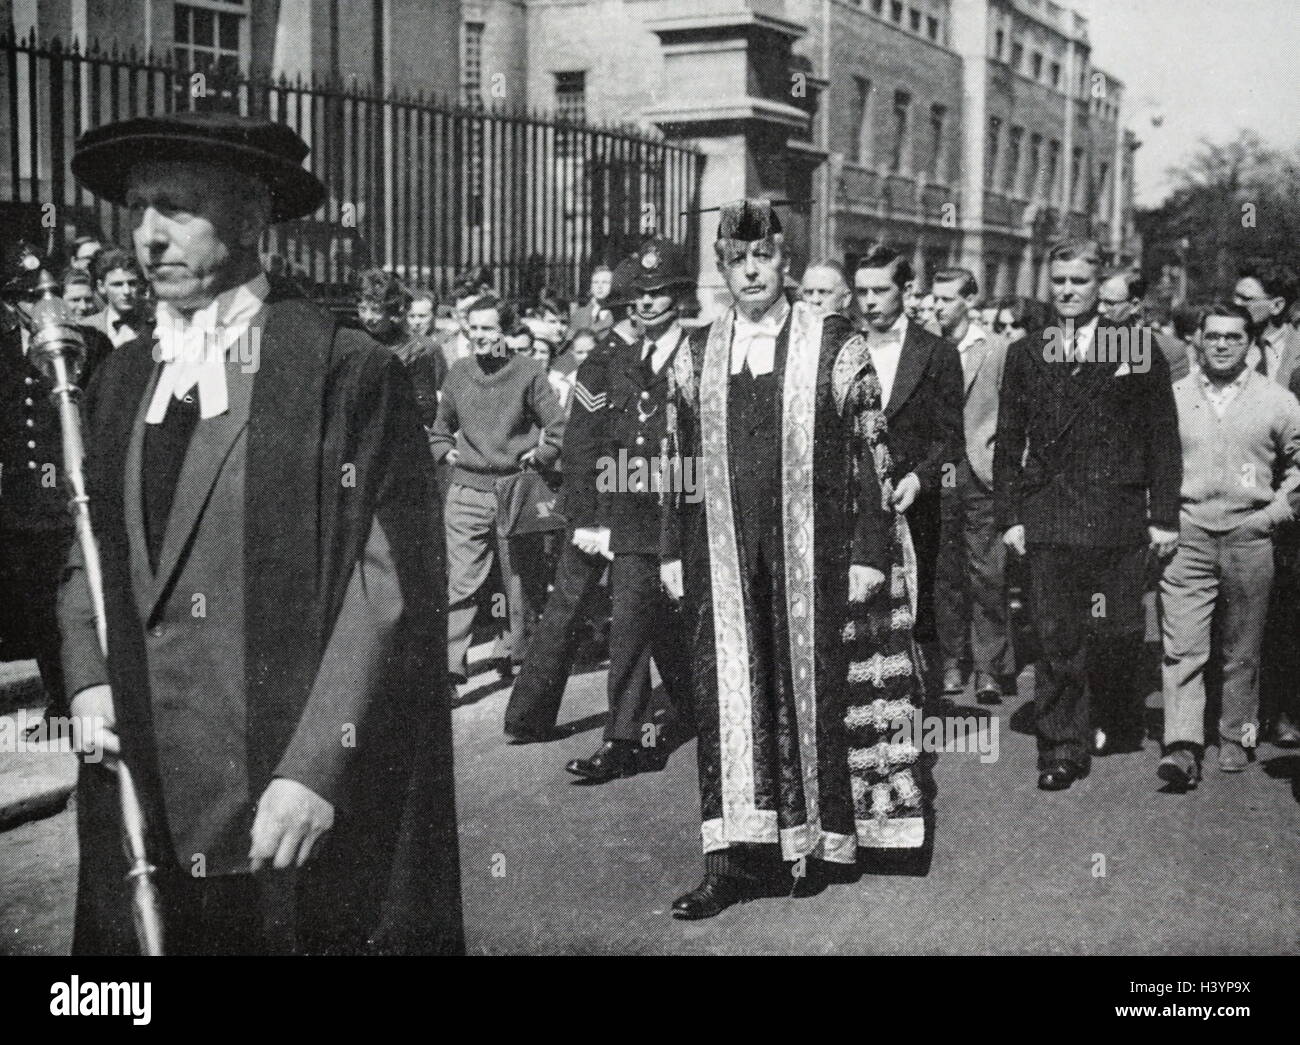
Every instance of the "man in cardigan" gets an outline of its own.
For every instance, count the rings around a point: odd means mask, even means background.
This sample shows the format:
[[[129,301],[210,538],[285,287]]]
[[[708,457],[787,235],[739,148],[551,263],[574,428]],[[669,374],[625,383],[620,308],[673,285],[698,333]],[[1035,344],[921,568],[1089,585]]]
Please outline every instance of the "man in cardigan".
[[[109,656],[100,651],[86,572],[75,547],[60,596],[64,667],[74,717],[104,724],[99,749],[126,760],[138,785],[159,885],[167,953],[419,953],[463,950],[448,703],[442,661],[442,549],[436,488],[409,381],[396,358],[305,300],[274,294],[260,265],[258,244],[268,224],[311,213],[325,197],[324,186],[301,165],[308,148],[288,127],[216,113],[136,118],[92,130],[79,141],[72,169],[83,185],[127,210],[135,248],[159,301],[158,341],[136,340],[117,349],[102,366],[87,396],[86,477],[103,569]],[[83,765],[77,802],[81,868],[74,952],[132,951],[114,778],[105,766]]]
[[[478,605],[477,597],[491,570],[494,552],[501,557],[502,576],[506,586],[511,631],[498,648],[497,665],[502,676],[510,676],[526,654],[529,607],[519,605],[528,586],[521,571],[537,566],[510,554],[509,541],[499,527],[498,487],[525,468],[550,469],[559,456],[565,425],[564,413],[542,365],[532,358],[511,353],[504,335],[515,324],[511,308],[495,298],[487,295],[471,304],[466,321],[474,354],[452,364],[446,377],[430,441],[435,460],[452,468],[445,519],[448,556],[448,663],[452,678],[461,683],[467,678],[466,658]]]
[[[995,516],[1005,544],[1028,560],[1034,614],[1042,651],[1034,677],[1041,790],[1063,790],[1088,772],[1091,755],[1140,747],[1143,728],[1141,703],[1136,690],[1145,630],[1141,604],[1148,549],[1167,556],[1176,547],[1181,456],[1173,394],[1164,357],[1137,328],[1115,326],[1098,317],[1100,255],[1094,242],[1061,243],[1049,253],[1049,283],[1054,319],[1045,330],[1031,331],[1008,350],[1001,391],[994,457]]]
[[[1197,785],[1204,746],[1205,673],[1211,652],[1211,623],[1219,623],[1222,694],[1218,725],[1219,765],[1223,772],[1241,772],[1257,739],[1259,653],[1273,575],[1272,533],[1293,516],[1300,499],[1300,404],[1293,395],[1248,366],[1250,315],[1238,305],[1208,307],[1201,320],[1197,349],[1199,369],[1174,385],[1183,455],[1180,539],[1161,579],[1165,755],[1158,768],[1158,776],[1180,790]]]

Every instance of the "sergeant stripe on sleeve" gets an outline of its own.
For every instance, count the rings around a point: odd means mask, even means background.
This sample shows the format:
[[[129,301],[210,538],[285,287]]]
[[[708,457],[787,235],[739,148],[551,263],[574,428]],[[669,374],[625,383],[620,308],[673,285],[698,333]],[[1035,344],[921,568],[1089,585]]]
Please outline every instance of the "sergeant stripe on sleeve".
[[[579,381],[575,381],[574,394],[577,401],[589,412],[597,412],[604,409],[607,401],[605,392],[594,394]]]

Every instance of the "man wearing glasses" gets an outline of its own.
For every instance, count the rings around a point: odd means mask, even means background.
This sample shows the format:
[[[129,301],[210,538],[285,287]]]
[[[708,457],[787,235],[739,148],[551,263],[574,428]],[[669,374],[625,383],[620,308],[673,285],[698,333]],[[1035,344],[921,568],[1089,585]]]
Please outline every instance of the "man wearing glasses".
[[[1297,279],[1295,272],[1285,265],[1268,261],[1256,261],[1243,266],[1233,292],[1233,303],[1247,310],[1251,320],[1251,333],[1258,346],[1247,355],[1247,364],[1285,388],[1300,361],[1300,335],[1287,321],[1288,311],[1296,296]]]
[[[1157,774],[1178,791],[1197,785],[1204,746],[1205,673],[1211,650],[1211,624],[1219,618],[1222,696],[1218,725],[1219,769],[1228,774],[1244,770],[1258,731],[1258,680],[1261,642],[1274,571],[1272,534],[1279,525],[1293,518],[1300,497],[1300,404],[1291,394],[1248,366],[1250,313],[1236,305],[1214,305],[1203,314],[1197,339],[1198,370],[1173,385],[1183,457],[1179,543],[1161,579],[1165,753]]]

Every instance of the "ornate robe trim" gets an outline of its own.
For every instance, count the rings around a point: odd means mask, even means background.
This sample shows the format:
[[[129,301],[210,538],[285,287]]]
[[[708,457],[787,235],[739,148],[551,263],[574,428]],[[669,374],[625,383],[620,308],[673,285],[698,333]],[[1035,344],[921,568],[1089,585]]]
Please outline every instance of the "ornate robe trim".
[[[807,823],[820,835],[820,811],[818,772],[814,589],[815,569],[813,475],[813,444],[818,368],[822,337],[822,318],[800,302],[793,305],[784,376],[782,432],[784,566],[790,665],[795,704]],[[813,839],[803,851],[810,852],[816,844]]]
[[[848,676],[850,683],[869,681],[878,686],[887,678],[911,674],[913,669],[911,658],[905,653],[900,653],[890,656],[884,656],[878,653],[866,661],[855,661],[850,664]]]
[[[917,710],[914,704],[908,699],[885,700],[880,699],[867,706],[856,705],[849,708],[845,717],[845,724],[851,728],[871,727],[879,731],[895,728],[900,728],[903,723],[910,722]]]
[[[859,838],[860,844],[874,848],[920,848],[924,842],[924,819],[919,816],[887,819],[883,823],[876,820],[857,821],[855,825]]]
[[[722,845],[753,841],[777,841],[775,814],[755,807],[754,758],[749,648],[732,498],[727,427],[730,356],[735,310],[730,309],[711,326],[700,375],[699,412],[704,463],[704,490],[719,712],[722,818]],[[813,582],[814,571],[812,470],[817,375],[823,323],[802,302],[793,306],[784,375],[782,421],[783,530],[789,647],[808,832],[791,836],[795,859],[816,849],[821,837],[817,773]],[[703,828],[705,851],[715,842],[708,823]]]

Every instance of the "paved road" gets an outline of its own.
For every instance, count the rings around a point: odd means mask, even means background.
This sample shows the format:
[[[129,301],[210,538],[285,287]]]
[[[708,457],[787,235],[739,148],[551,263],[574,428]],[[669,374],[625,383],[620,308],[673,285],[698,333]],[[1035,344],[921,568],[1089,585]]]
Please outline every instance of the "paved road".
[[[598,741],[605,673],[591,671],[572,680],[562,715],[572,734],[550,744],[507,748],[499,736],[507,689],[482,675],[463,690],[454,716],[466,923],[471,953],[692,953],[1015,954],[1019,953],[1228,954],[1300,952],[1300,755],[1263,747],[1247,773],[1231,778],[1210,767],[1200,790],[1187,795],[1166,795],[1153,775],[1158,749],[1095,761],[1092,775],[1066,793],[1044,794],[1035,788],[1033,741],[1024,730],[1026,696],[998,708],[999,758],[986,765],[971,753],[943,753],[935,770],[939,792],[934,860],[926,877],[874,876],[800,900],[763,898],[704,923],[676,923],[666,913],[671,899],[700,878],[693,743],[675,751],[664,770],[596,787],[575,785],[561,768],[568,759],[589,754]],[[60,953],[69,946],[75,859],[71,812],[0,834],[0,952]]]

